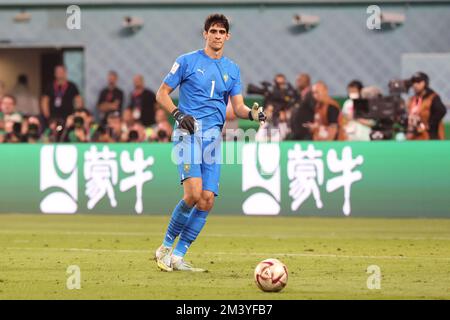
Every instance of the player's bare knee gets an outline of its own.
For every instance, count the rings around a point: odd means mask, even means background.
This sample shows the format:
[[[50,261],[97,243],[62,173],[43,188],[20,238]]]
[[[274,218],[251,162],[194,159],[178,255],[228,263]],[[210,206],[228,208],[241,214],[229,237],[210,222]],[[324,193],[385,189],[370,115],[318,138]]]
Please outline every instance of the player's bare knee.
[[[205,211],[209,211],[213,208],[214,202],[214,194],[213,194],[209,192],[207,193],[203,192],[200,199],[197,204],[197,208],[200,210]]]
[[[198,203],[201,197],[202,191],[202,180],[199,178],[189,178],[185,180],[183,184],[184,188],[184,195],[183,199],[186,203],[187,204],[192,207]]]
[[[209,202],[204,200],[200,200],[196,205],[199,210],[204,211],[211,211],[213,204]]]
[[[197,204],[198,204],[201,199],[201,198],[200,194],[193,193],[191,194],[185,194],[183,198],[184,202],[190,206],[192,207],[193,206]]]

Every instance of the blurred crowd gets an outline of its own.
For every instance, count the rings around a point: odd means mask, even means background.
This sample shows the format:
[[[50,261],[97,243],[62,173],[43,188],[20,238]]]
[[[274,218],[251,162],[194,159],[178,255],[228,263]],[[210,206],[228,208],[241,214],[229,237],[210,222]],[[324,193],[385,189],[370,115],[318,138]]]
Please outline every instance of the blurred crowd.
[[[283,73],[276,75],[272,83],[262,81],[261,86],[249,85],[248,92],[263,95],[265,99],[264,103],[268,121],[259,129],[256,139],[260,141],[304,140],[325,141],[339,140],[344,141],[395,140],[431,140],[444,139],[444,126],[443,119],[446,113],[446,107],[441,100],[439,95],[429,86],[430,80],[427,74],[417,71],[410,79],[394,80],[389,83],[390,89],[390,96],[383,96],[380,88],[373,86],[364,87],[361,81],[355,79],[347,84],[347,97],[341,106],[338,102],[329,95],[327,84],[322,81],[312,82],[309,74],[303,73],[298,75],[294,85],[290,84]],[[406,97],[411,90],[413,95],[407,97]]]
[[[124,91],[117,86],[118,74],[112,70],[107,76],[107,83],[104,89],[99,93],[96,116],[84,105],[84,101],[75,83],[68,80],[66,67],[59,65],[54,68],[54,81],[46,86],[40,99],[31,94],[26,75],[19,75],[16,85],[10,93],[5,93],[0,90],[0,142],[9,143],[27,142],[32,143],[41,142],[45,143],[66,142],[76,143],[81,142],[169,142],[173,129],[166,112],[157,105],[155,92],[145,87],[143,75],[135,75],[133,79],[134,89],[129,95],[128,104],[124,107],[125,99]]]
[[[15,88],[9,93],[5,93],[0,82],[0,142],[10,143],[27,142],[31,143],[42,142],[46,143],[63,142],[170,142],[173,128],[168,119],[168,114],[157,104],[155,93],[145,86],[144,77],[138,74],[133,77],[134,89],[129,93],[126,106],[124,91],[117,86],[118,74],[113,71],[108,72],[106,85],[99,93],[95,115],[87,108],[76,84],[68,80],[66,67],[59,65],[54,68],[54,81],[45,86],[42,97],[34,97],[30,92],[26,75],[19,75]],[[424,72],[418,72],[409,79],[405,80],[413,90],[413,95],[406,100],[393,100],[401,110],[401,114],[388,125],[381,123],[380,119],[374,119],[361,114],[361,101],[381,98],[381,90],[375,87],[366,87],[357,79],[347,84],[347,98],[342,106],[329,95],[327,84],[322,81],[312,83],[310,75],[305,73],[299,74],[294,85],[290,84],[284,74],[277,74],[271,82],[263,82],[260,87],[249,85],[248,92],[264,96],[264,106],[268,119],[259,129],[256,136],[257,141],[307,140],[324,141],[343,140],[364,141],[386,139],[428,140],[444,138],[443,118],[446,113],[446,109],[438,94],[429,87],[429,78]],[[230,105],[227,108],[227,118],[225,140],[234,140],[233,129],[238,129],[238,122]]]

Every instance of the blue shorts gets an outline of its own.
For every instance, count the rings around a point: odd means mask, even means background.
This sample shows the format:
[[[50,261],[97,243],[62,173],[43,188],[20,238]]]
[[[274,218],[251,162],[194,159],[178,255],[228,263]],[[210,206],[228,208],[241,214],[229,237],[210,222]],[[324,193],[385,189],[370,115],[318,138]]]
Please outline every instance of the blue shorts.
[[[174,139],[174,146],[173,159],[177,164],[181,185],[186,178],[197,177],[202,178],[202,189],[213,192],[215,196],[218,196],[219,185],[221,164],[221,135],[219,130],[219,134],[214,134],[213,136],[205,137],[200,134],[179,136]]]

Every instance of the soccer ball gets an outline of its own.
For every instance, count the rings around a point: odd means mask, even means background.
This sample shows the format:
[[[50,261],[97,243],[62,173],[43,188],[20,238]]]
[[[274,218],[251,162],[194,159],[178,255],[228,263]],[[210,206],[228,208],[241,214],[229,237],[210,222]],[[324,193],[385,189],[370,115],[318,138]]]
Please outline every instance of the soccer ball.
[[[280,261],[276,259],[267,259],[262,261],[256,266],[254,274],[255,281],[257,285],[262,291],[269,292],[277,292],[281,290],[286,286],[288,278],[288,271],[286,266]]]

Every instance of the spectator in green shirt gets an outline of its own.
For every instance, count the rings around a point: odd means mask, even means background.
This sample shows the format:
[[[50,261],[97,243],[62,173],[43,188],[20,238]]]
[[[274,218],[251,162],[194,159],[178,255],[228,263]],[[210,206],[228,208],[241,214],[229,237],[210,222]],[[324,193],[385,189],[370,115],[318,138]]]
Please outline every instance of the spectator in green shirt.
[[[21,127],[23,120],[23,116],[16,111],[16,100],[14,96],[6,94],[2,98],[0,104],[0,141],[5,142],[20,142],[21,138]]]

